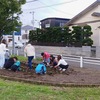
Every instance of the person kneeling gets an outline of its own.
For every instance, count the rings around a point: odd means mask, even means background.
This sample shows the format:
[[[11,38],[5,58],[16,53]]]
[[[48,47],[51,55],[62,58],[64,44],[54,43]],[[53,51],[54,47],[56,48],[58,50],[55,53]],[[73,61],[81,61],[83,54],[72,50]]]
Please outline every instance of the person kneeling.
[[[12,56],[11,58],[7,59],[9,60],[5,62],[4,67],[6,69],[11,69],[11,67],[14,63],[14,60]]]
[[[14,61],[14,63],[11,67],[11,70],[15,72],[18,71],[20,71],[20,62],[17,57],[13,57]]]
[[[35,70],[36,74],[45,74],[46,72],[46,63],[44,61],[43,63],[39,63],[36,67]]]
[[[59,71],[62,72],[66,71],[69,65],[68,64],[61,56],[62,55],[58,55],[57,57],[58,63],[55,67],[55,68],[59,68]]]

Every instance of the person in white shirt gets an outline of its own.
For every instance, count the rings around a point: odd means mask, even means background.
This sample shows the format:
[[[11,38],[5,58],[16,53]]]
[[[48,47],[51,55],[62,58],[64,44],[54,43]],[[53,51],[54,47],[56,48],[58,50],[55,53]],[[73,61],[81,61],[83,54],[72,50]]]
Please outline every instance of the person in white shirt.
[[[65,71],[68,67],[69,66],[67,62],[60,56],[62,55],[58,55],[57,57],[58,63],[55,67],[55,68],[59,68],[60,71]]]
[[[24,51],[26,54],[28,58],[28,65],[29,69],[32,69],[32,61],[35,56],[35,50],[34,45],[33,47],[30,43],[28,44],[27,44],[24,50]]]
[[[2,69],[4,65],[5,61],[5,57],[6,45],[6,40],[2,40],[0,44],[0,69]]]

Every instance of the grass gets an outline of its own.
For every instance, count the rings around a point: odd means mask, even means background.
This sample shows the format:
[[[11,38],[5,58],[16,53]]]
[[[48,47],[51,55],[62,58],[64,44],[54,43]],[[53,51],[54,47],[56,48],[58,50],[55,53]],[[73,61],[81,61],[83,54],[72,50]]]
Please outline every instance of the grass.
[[[19,60],[20,61],[22,62],[27,61],[27,57],[21,56],[13,55],[10,57],[12,57],[16,56]],[[38,61],[42,61],[42,58],[37,58],[34,60]]]
[[[100,100],[100,87],[91,88],[87,87],[86,88],[84,87],[85,88],[77,87],[59,87],[49,86],[35,85],[17,82],[16,82],[5,80],[0,79],[0,100]]]

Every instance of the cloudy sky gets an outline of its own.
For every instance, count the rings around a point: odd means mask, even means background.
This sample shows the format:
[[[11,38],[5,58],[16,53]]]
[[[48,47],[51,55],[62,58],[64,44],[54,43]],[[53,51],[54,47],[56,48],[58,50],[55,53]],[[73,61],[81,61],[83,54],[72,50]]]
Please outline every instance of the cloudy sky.
[[[43,18],[54,17],[66,18],[70,18],[70,19],[74,17],[76,15],[82,11],[94,2],[97,0],[27,0],[26,4],[23,5],[22,8],[23,13],[20,16],[20,20],[22,21],[23,25],[23,26],[28,25],[34,25],[34,27],[39,27],[39,24],[40,20],[45,19]],[[34,17],[34,22],[33,20]]]

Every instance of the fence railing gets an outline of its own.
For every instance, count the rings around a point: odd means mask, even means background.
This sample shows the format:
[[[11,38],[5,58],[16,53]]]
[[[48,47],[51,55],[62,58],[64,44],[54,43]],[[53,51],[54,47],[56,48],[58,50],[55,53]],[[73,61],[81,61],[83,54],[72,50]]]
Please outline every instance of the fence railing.
[[[84,64],[89,64],[96,65],[100,65],[100,58],[88,57],[79,56],[71,55],[62,55],[63,58],[67,61],[75,62],[79,63],[81,68],[84,67]],[[18,55],[23,55],[24,57],[24,53],[22,49],[22,51],[16,50],[15,54]],[[34,58],[41,57],[41,54],[40,53],[36,53],[35,56],[36,57]],[[50,54],[53,54],[56,58],[58,54],[52,53]],[[12,50],[10,50],[10,51],[12,55]]]
[[[79,62],[80,64],[80,65],[81,68],[85,66],[82,65],[86,64],[99,65],[100,65],[100,58],[87,57],[79,56],[71,56],[73,55],[69,56],[64,56],[62,55],[65,60],[75,62]]]

